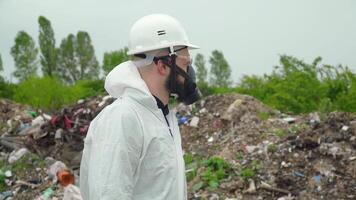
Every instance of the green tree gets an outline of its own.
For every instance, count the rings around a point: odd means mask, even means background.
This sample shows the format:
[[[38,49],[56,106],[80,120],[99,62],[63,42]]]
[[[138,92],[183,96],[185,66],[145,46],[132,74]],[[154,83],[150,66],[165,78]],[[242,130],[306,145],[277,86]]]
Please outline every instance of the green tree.
[[[3,69],[3,65],[1,55],[0,53],[0,71],[4,70]]]
[[[230,86],[232,82],[231,82],[230,78],[231,74],[231,69],[222,52],[217,50],[214,50],[209,60],[210,64],[211,64],[210,77],[210,81],[211,85],[219,87],[226,87]]]
[[[39,27],[39,44],[41,52],[41,54],[40,58],[42,67],[42,71],[44,75],[53,76],[57,73],[56,58],[56,54],[55,41],[54,32],[52,28],[51,23],[49,20],[42,16],[41,15],[38,19]]]
[[[77,34],[76,43],[76,56],[78,60],[79,68],[79,80],[84,79],[93,79],[98,78],[99,72],[99,65],[95,55],[94,47],[92,46],[90,37],[88,33],[83,31],[79,31]]]
[[[78,60],[76,56],[76,38],[73,34],[69,34],[68,36],[61,41],[61,45],[60,46],[57,50],[57,60],[59,75],[61,79],[68,83],[72,84],[79,80],[80,76],[80,72],[78,62]]]
[[[102,68],[106,75],[107,74],[116,66],[121,63],[131,59],[131,56],[127,55],[128,49],[127,47],[123,47],[125,48],[116,51],[108,52],[104,53],[103,64]]]
[[[196,67],[197,71],[196,73],[197,77],[197,81],[198,85],[205,84],[206,84],[207,76],[207,70],[205,66],[205,60],[203,55],[199,53],[198,53],[195,58],[195,62],[194,63]]]
[[[3,65],[1,55],[0,53],[0,72],[3,71]],[[4,82],[4,78],[0,75],[0,85]],[[1,89],[2,89],[1,85],[0,88]],[[1,93],[0,95],[1,97]]]
[[[37,73],[37,62],[38,64],[37,58],[38,50],[35,46],[35,42],[34,41],[30,35],[23,31],[19,31],[15,39],[15,43],[13,47],[11,49],[11,55],[13,56],[15,63],[16,69],[13,73],[14,76],[20,80],[18,81],[22,81],[26,79],[31,76],[35,76]]]

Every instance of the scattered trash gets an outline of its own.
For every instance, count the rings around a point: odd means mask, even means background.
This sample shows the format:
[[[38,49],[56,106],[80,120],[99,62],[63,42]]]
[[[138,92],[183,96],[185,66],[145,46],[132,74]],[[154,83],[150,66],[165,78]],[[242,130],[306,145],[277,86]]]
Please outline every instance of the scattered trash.
[[[54,194],[54,190],[50,187],[51,188],[48,188],[43,192],[41,196],[40,196],[35,200],[47,200]]]
[[[356,173],[356,116],[350,113],[334,112],[324,115],[321,121],[318,113],[314,113],[291,116],[272,109],[250,96],[236,94],[210,95],[192,106],[178,105],[176,114],[181,130],[182,146],[191,163],[186,173],[192,176],[188,181],[188,199],[213,199],[224,197],[228,199],[277,199],[281,200],[300,199],[317,199],[322,195],[324,199],[355,199]],[[83,145],[83,141],[91,121],[101,110],[115,100],[109,96],[78,100],[77,104],[62,109],[49,115],[9,101],[0,100],[0,157],[0,161],[11,161],[15,165],[34,166],[20,174],[13,170],[9,172],[0,170],[0,178],[15,199],[81,199],[79,190],[75,184],[78,179],[78,171]],[[209,166],[218,168],[217,174],[211,174],[205,165],[200,165],[200,159],[205,160],[217,155],[225,160]],[[202,185],[198,191],[191,188],[204,179],[211,180],[212,189],[207,185]],[[21,148],[27,149],[30,154],[23,163],[15,162],[23,157]],[[227,176],[242,169],[246,171],[246,177]],[[227,175],[222,181],[217,185],[214,178]],[[223,171],[225,163],[232,167],[233,171]],[[32,152],[38,156],[32,156]]]
[[[199,117],[194,116],[191,120],[190,124],[188,124],[192,127],[198,127],[199,119]]]
[[[256,188],[254,180],[250,179],[249,180],[249,188],[244,192],[247,193],[255,193],[256,192]]]
[[[64,192],[63,200],[83,200],[80,192],[80,189],[76,186],[72,184],[69,184],[69,185],[65,187]]]
[[[310,123],[311,125],[315,125],[319,124],[321,120],[320,121],[320,117],[318,113],[316,112],[312,113],[309,114],[310,119]]]
[[[321,181],[321,175],[317,175],[313,177],[315,181],[315,182],[320,183]]]
[[[15,162],[21,158],[28,153],[28,149],[26,148],[22,148],[16,151],[11,152],[11,154],[9,156],[8,162],[11,164]]]
[[[296,120],[296,118],[290,117],[285,117],[287,118],[283,118],[283,122],[284,121],[288,123],[294,123]]]
[[[51,116],[47,115],[48,114],[45,114],[41,115],[32,120],[31,125],[34,126],[38,125],[42,125],[47,121],[51,120]]]
[[[62,170],[67,170],[67,166],[62,162],[60,161],[56,161],[56,162],[52,164],[49,168],[47,172],[50,179],[52,179],[55,183],[58,179],[57,178],[57,173]]]
[[[304,178],[305,176],[305,175],[299,172],[294,172],[293,175],[297,177],[301,177]]]
[[[178,125],[186,124],[188,122],[188,118],[183,116],[182,117],[178,117]]]
[[[215,140],[214,139],[211,135],[211,137],[209,137],[208,142],[211,143]]]
[[[6,178],[8,178],[12,177],[12,172],[9,170],[7,170],[4,174]]]
[[[295,198],[293,196],[289,195],[287,196],[280,197],[276,200],[294,200]]]
[[[344,125],[342,128],[342,131],[348,131],[349,129],[349,127]]]
[[[9,199],[13,196],[13,192],[11,191],[3,191],[5,192],[1,192],[0,195],[0,200],[4,200]]]
[[[74,184],[75,180],[75,178],[73,174],[68,170],[61,170],[57,172],[57,175],[58,181],[62,186],[66,186],[70,184]]]

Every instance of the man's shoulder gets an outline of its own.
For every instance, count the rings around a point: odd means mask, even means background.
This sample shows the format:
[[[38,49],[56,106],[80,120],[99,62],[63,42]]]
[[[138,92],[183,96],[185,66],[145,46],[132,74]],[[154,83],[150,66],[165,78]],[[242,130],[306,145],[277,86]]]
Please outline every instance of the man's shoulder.
[[[136,115],[135,113],[135,106],[129,99],[120,97],[121,98],[118,98],[110,105],[105,108],[104,108],[102,112],[108,114],[123,115],[121,114],[132,116],[132,115]]]

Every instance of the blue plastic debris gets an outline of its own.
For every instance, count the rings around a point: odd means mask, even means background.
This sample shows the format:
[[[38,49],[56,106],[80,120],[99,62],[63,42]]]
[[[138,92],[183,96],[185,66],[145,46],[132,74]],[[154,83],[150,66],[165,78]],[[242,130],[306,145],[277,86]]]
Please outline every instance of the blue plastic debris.
[[[297,177],[303,177],[301,178],[305,177],[305,175],[299,172],[294,172],[294,174],[293,175]]]
[[[313,177],[316,182],[319,183],[321,182],[321,175],[317,175]]]
[[[180,125],[188,123],[189,118],[184,116],[181,116],[181,115],[177,113],[176,116],[178,120],[178,125]]]
[[[184,124],[188,122],[188,118],[186,117],[182,117],[180,118],[179,119],[178,125],[179,123],[179,125]]]

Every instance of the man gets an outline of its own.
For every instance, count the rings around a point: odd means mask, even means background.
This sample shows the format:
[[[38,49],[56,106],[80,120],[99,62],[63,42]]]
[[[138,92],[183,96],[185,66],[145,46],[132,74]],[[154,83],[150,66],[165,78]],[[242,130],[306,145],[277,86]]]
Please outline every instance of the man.
[[[168,110],[169,96],[175,96],[180,101],[188,105],[198,100],[199,96],[199,91],[195,83],[195,76],[188,49],[194,49],[198,47],[189,43],[184,29],[177,20],[167,15],[153,14],[139,19],[131,28],[128,54],[134,56],[133,61],[124,62],[113,69],[105,79],[105,90],[118,100],[105,108],[91,123],[85,140],[80,172],[80,189],[85,200],[180,200],[187,199],[185,171],[179,128],[174,113]]]

